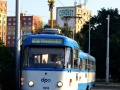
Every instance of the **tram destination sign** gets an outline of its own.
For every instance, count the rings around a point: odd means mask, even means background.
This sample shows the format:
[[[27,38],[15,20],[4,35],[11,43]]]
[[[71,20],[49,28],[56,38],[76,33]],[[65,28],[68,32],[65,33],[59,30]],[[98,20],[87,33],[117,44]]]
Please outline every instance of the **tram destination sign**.
[[[49,44],[62,44],[63,42],[63,40],[61,39],[55,39],[51,38],[53,39],[43,38],[32,38],[32,43],[36,43]]]

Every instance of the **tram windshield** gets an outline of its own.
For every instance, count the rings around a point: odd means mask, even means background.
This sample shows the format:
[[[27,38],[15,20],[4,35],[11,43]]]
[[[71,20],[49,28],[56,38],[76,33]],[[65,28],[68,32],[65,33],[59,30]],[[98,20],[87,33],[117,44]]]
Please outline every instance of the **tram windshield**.
[[[66,52],[67,51],[67,57],[65,56],[65,48],[52,48],[36,47],[26,47],[24,50],[22,61],[22,67],[37,68],[63,68],[63,64],[64,66],[67,60],[67,62],[69,61],[71,57],[70,58],[71,54],[70,56],[70,51],[68,51],[67,50],[70,50],[71,49],[66,49]]]

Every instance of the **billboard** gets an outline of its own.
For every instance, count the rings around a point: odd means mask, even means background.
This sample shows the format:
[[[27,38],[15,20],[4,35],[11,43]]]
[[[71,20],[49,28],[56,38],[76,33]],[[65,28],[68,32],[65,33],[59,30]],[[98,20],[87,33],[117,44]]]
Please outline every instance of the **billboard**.
[[[57,7],[56,11],[57,9],[56,14],[57,25],[60,25],[58,26],[63,27],[64,25],[65,22],[66,24],[66,18],[65,20],[64,16],[75,16],[75,7]],[[73,18],[67,18],[68,26],[72,28],[74,27],[75,19]]]

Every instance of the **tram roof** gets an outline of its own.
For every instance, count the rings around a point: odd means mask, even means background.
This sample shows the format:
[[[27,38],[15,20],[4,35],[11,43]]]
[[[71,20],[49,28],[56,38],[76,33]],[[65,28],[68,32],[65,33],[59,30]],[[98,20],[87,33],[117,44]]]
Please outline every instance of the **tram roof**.
[[[81,50],[80,51],[79,56],[80,58],[84,58],[88,59],[88,58],[93,61],[95,61],[95,58],[87,53],[86,53]]]
[[[32,38],[44,38],[44,39],[62,39],[63,40],[63,44],[62,45],[66,45],[66,46],[69,46],[72,45],[72,46],[76,46],[77,48],[79,48],[78,43],[74,40],[66,36],[63,36],[63,35],[55,35],[55,34],[36,34],[36,35],[29,35],[23,40],[23,44],[26,44],[27,45],[28,44],[28,45],[39,45],[39,43],[35,44],[32,43]],[[52,44],[53,45],[53,44]],[[61,45],[61,44],[60,45]]]

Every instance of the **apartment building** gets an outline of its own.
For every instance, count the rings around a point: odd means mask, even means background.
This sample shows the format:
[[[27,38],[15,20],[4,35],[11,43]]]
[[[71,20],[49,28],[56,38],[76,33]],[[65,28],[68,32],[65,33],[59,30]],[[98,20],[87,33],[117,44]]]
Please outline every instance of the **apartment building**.
[[[28,34],[27,35],[38,33],[38,31],[41,27],[42,29],[42,18],[41,17],[32,15],[33,16],[28,16],[24,13],[21,13],[20,18],[20,28],[21,32],[20,35],[26,34],[24,35]],[[15,44],[15,30],[16,32],[15,28],[16,22],[15,24],[16,19],[15,16],[8,16],[7,19],[7,37],[6,44],[7,46],[11,46]]]
[[[2,0],[0,0],[0,40],[2,40],[6,46],[6,32],[7,24],[6,26],[7,22],[6,23],[7,19],[7,2]]]
[[[85,6],[83,5],[76,5],[78,6],[74,6],[62,7],[57,7],[56,12],[56,19],[57,25],[61,26],[59,27],[64,27],[64,23],[67,23],[68,25],[71,29],[72,31],[73,29],[75,33],[76,33],[81,30],[81,29],[86,22],[90,20],[91,14],[91,10],[87,10]]]

